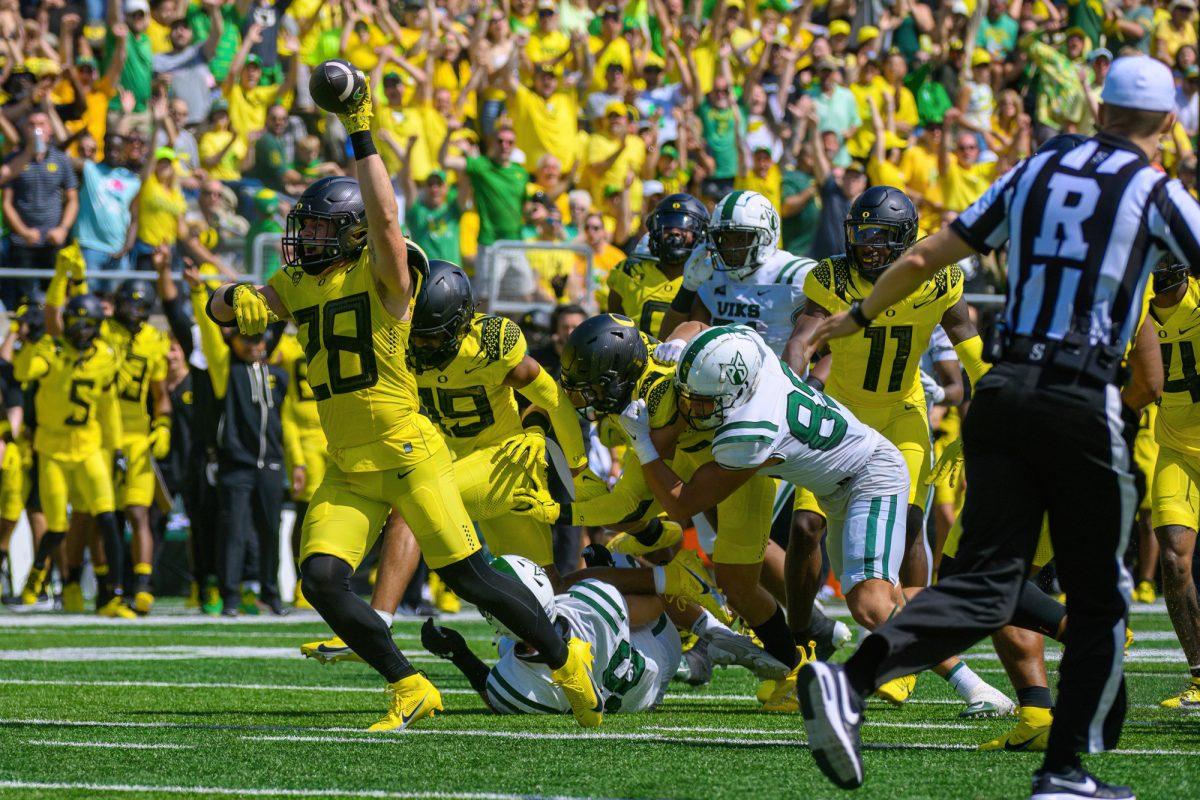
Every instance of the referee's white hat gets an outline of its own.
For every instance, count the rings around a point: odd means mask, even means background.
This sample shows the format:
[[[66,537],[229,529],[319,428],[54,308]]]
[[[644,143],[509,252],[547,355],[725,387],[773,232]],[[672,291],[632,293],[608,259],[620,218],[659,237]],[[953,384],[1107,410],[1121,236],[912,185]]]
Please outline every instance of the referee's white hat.
[[[1159,112],[1173,111],[1175,107],[1175,84],[1171,70],[1164,63],[1148,56],[1128,56],[1115,59],[1107,75],[1100,99],[1106,104],[1144,111]]]

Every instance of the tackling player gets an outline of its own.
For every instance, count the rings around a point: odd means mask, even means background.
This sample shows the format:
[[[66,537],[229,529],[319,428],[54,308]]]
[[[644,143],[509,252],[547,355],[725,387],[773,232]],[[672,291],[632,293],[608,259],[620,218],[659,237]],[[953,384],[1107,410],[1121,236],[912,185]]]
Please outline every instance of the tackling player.
[[[245,334],[261,334],[272,316],[293,319],[299,327],[330,456],[326,476],[314,495],[302,533],[301,572],[306,596],[338,636],[386,679],[391,699],[388,712],[372,730],[400,730],[442,708],[441,694],[398,650],[384,621],[349,587],[349,580],[394,505],[413,529],[426,560],[454,592],[494,616],[536,650],[568,697],[574,716],[584,727],[601,724],[603,711],[591,673],[591,646],[575,637],[565,642],[524,585],[495,571],[486,560],[454,484],[450,453],[436,428],[419,413],[415,378],[406,363],[413,301],[428,265],[423,253],[402,236],[391,180],[371,138],[371,93],[368,85],[341,119],[351,138],[359,181],[340,177],[323,178],[307,188],[289,214],[283,249],[288,268],[273,276],[268,287],[228,283],[214,294],[208,310],[220,325],[235,322]]]
[[[144,280],[129,280],[120,285],[114,295],[114,315],[102,326],[100,338],[112,347],[120,359],[117,387],[123,434],[121,448],[127,456],[127,470],[116,478],[117,507],[123,509],[132,531],[133,580],[133,608],[140,614],[149,614],[154,602],[151,585],[154,539],[151,529],[149,509],[154,500],[156,478],[151,459],[165,459],[169,453],[171,444],[171,404],[166,389],[168,339],[165,334],[147,323],[155,296],[153,285]]]

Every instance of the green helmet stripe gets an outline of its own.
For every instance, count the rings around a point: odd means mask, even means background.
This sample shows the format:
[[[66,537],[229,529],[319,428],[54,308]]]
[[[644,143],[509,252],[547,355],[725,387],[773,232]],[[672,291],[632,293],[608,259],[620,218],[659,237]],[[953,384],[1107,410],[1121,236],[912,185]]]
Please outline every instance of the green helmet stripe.
[[[678,374],[685,384],[694,361],[704,347],[726,330],[722,327],[714,327],[703,332],[692,340],[686,348],[680,361]]]
[[[746,192],[740,190],[734,192],[725,199],[721,214],[720,221],[724,222],[728,222],[732,221],[733,215],[737,204]]]

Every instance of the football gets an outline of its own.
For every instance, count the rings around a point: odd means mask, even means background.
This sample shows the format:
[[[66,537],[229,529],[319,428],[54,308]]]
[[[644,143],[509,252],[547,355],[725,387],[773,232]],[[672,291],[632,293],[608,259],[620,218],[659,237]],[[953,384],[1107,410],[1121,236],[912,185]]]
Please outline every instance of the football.
[[[366,90],[366,82],[363,73],[343,59],[332,59],[322,63],[313,70],[309,83],[310,93],[315,103],[323,110],[337,114],[347,113],[353,109]]]

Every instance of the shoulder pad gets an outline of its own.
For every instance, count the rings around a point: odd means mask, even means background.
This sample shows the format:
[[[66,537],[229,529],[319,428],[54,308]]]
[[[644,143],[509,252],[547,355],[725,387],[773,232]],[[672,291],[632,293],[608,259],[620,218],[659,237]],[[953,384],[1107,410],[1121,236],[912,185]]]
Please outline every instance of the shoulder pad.
[[[506,320],[495,316],[476,317],[476,323],[480,325],[481,343],[482,349],[487,358],[491,361],[499,360],[502,352],[502,346],[503,330]]]
[[[658,380],[651,383],[645,395],[648,413],[652,422],[662,413],[660,407],[665,399],[670,396],[672,385],[672,378],[668,375],[664,375]],[[670,409],[670,418],[674,419],[675,409]]]
[[[504,356],[510,354],[514,348],[518,346],[523,337],[522,333],[518,325],[510,320],[505,319],[502,323],[502,331],[501,352]]]
[[[939,297],[946,295],[951,289],[961,286],[965,278],[961,268],[955,264],[938,271],[935,275],[933,279]]]

